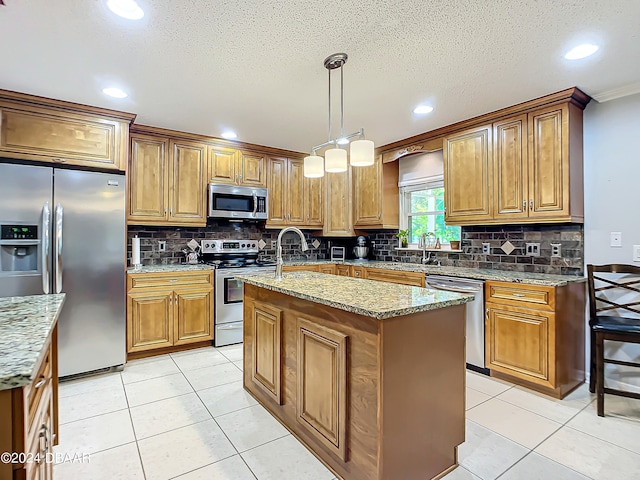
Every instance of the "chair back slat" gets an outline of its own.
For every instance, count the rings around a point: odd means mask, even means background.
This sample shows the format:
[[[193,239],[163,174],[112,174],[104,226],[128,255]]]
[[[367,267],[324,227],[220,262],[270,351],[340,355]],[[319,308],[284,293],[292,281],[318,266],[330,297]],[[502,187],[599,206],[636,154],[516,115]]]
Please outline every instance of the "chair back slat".
[[[593,321],[599,313],[617,311],[618,316],[624,316],[624,312],[631,313],[631,317],[640,316],[640,309],[635,307],[640,306],[640,287],[635,285],[640,285],[640,266],[618,264],[598,265],[588,264],[587,268],[590,309],[590,317]],[[622,275],[632,275],[633,277],[610,278],[603,275],[593,275],[597,272],[601,274]],[[599,282],[597,287],[595,281]]]

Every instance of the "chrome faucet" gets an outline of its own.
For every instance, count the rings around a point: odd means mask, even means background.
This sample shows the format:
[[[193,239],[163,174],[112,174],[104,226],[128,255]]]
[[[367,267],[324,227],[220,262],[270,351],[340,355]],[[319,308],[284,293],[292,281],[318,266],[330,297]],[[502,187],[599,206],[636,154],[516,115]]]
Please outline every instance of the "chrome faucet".
[[[301,248],[303,252],[309,250],[306,240],[302,231],[295,227],[288,227],[281,230],[278,236],[277,240],[277,244],[276,251],[277,249],[276,268],[275,279],[280,281],[283,277],[282,276],[283,263],[282,254],[282,247],[281,243],[283,234],[291,231],[296,233],[300,236],[301,240]]]

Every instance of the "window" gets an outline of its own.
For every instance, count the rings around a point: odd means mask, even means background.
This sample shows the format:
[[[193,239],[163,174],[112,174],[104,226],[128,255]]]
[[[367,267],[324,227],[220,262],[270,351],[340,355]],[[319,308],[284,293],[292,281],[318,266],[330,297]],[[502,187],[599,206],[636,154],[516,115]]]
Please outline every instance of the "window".
[[[408,243],[417,244],[422,233],[433,232],[442,244],[448,244],[452,240],[460,240],[461,230],[459,226],[446,226],[444,219],[444,193],[443,180],[439,179],[430,182],[407,186],[401,188],[401,228],[409,230]]]

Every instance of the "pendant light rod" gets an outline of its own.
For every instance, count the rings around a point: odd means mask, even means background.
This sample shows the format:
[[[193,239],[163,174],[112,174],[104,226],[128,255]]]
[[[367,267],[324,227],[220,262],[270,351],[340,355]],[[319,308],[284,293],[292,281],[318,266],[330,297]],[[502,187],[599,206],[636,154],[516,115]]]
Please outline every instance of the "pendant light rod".
[[[328,73],[328,141],[331,141],[331,69],[327,69]]]
[[[343,68],[344,62],[343,62],[340,67],[341,92],[340,106],[341,112],[341,119],[340,134],[341,138],[343,138],[344,132],[344,100],[343,73]]]
[[[311,151],[314,155],[317,150],[331,145],[335,145],[340,138],[348,139],[358,136],[365,138],[364,128],[362,128],[358,131],[345,135],[343,135],[339,138],[333,139],[330,138],[327,142],[311,147]]]

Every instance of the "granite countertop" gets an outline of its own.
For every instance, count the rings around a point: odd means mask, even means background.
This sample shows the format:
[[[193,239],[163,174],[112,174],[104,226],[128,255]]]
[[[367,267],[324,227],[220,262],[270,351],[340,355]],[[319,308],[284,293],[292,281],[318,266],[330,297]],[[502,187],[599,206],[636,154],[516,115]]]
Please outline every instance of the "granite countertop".
[[[150,265],[146,266],[144,265],[138,268],[130,267],[127,269],[127,273],[133,274],[144,273],[172,272],[206,270],[212,270],[216,267],[206,264],[168,264],[166,265]]]
[[[365,261],[347,260],[343,262],[324,260],[308,261],[287,261],[284,265],[316,265],[342,263],[350,265],[399,271],[415,272],[429,274],[483,280],[509,282],[548,286],[563,286],[573,282],[585,282],[587,278],[579,276],[545,274],[486,269],[479,269],[459,267],[426,265],[411,263],[388,262],[378,261]]]
[[[43,347],[49,338],[59,316],[65,297],[65,293],[59,294],[0,298],[0,391],[24,386],[32,382],[38,365],[43,354]]]
[[[249,284],[350,312],[378,319],[384,319],[466,303],[473,300],[474,296],[383,282],[309,272],[284,272],[282,280],[275,280],[273,272],[265,274],[241,275],[235,277]]]

